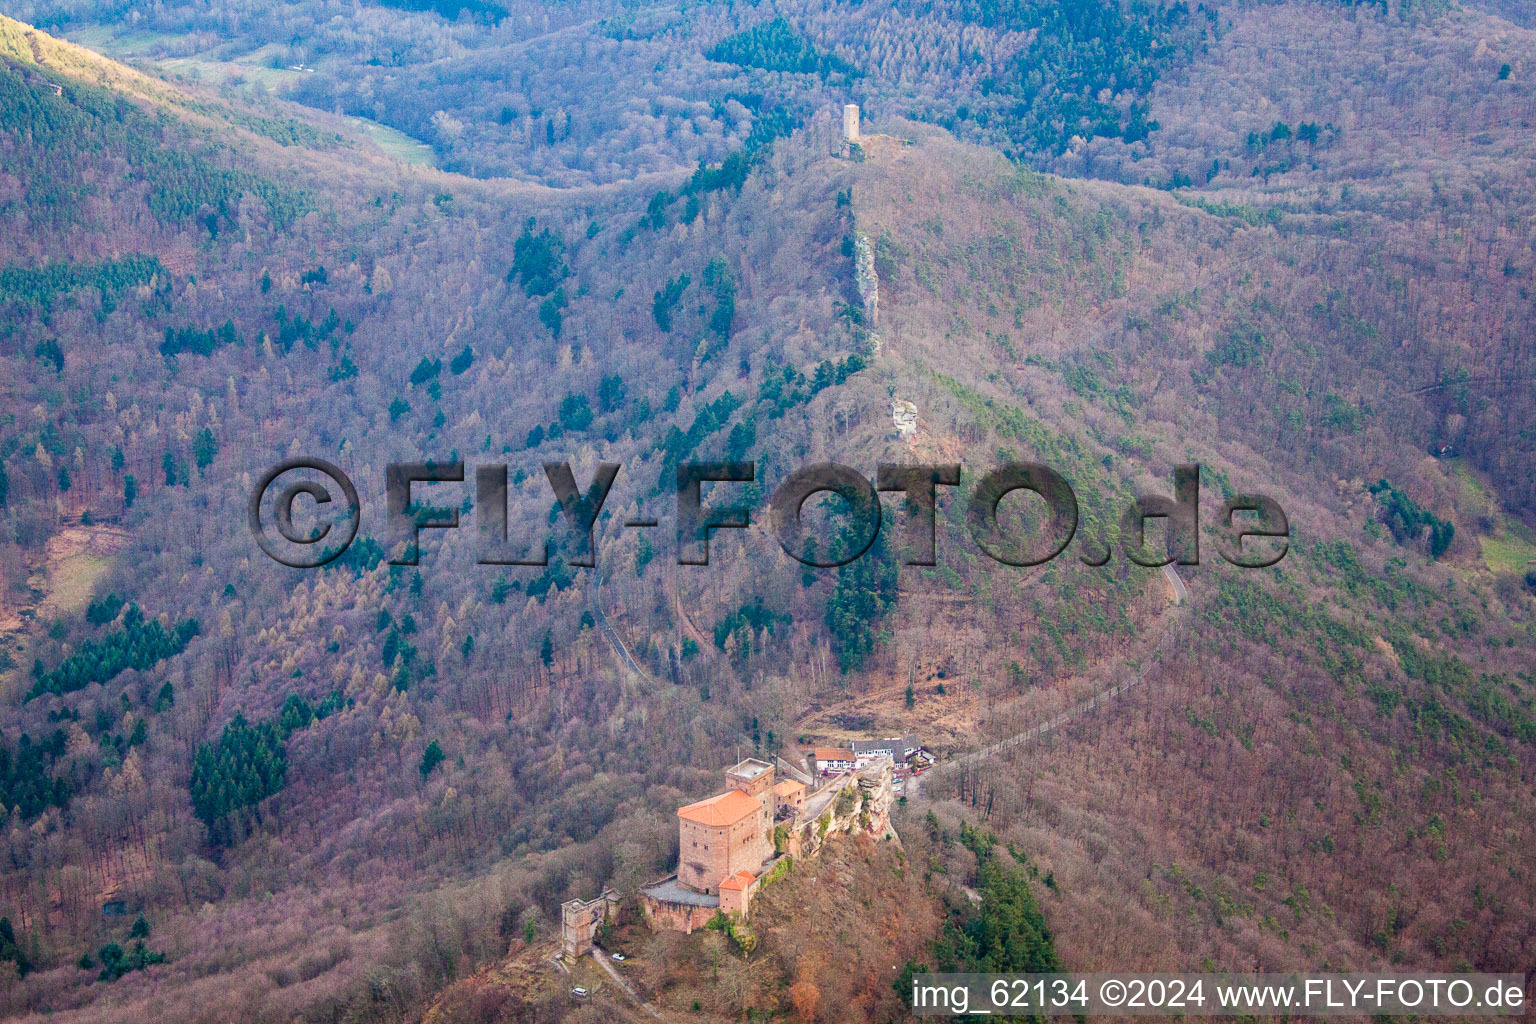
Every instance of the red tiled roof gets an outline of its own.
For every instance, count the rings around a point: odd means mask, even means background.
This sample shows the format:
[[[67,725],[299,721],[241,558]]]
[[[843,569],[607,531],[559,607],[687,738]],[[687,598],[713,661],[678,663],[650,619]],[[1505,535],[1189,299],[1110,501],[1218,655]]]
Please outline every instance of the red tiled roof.
[[[743,870],[721,882],[719,888],[723,890],[738,890],[743,891],[747,888],[756,880],[756,876],[747,870]]]
[[[842,748],[816,748],[814,755],[817,762],[828,761],[855,761],[855,755],[851,750]]]
[[[719,827],[728,826],[736,823],[762,808],[761,801],[738,790],[731,790],[718,795],[680,808],[677,813],[679,817],[704,825]]]

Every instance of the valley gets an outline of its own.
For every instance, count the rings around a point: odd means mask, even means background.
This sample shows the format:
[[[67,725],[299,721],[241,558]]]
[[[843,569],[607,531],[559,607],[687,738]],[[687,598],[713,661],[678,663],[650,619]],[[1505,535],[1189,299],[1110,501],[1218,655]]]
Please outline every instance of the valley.
[[[139,11],[79,0],[31,0],[0,19],[0,728],[0,1015],[26,1022],[208,1021],[908,1020],[900,982],[924,970],[1522,971],[1536,949],[1536,661],[1536,348],[1531,345],[1536,34],[1491,5],[1440,3],[997,4],[461,5],[170,3]],[[806,765],[816,748],[915,735],[939,760],[892,799],[892,840],[850,827],[751,890],[751,910],[686,932],[656,925],[635,896],[684,861],[677,811],[719,792],[721,765]],[[806,566],[779,547],[767,498],[794,469],[959,464],[960,484],[936,487],[934,565],[916,564],[899,495],[865,556],[834,569]],[[246,503],[263,472],[296,455],[340,465],[363,496],[356,541],[323,569],[280,566],[252,541]],[[1080,506],[1073,541],[1052,562],[1007,566],[980,549],[971,506],[984,473],[1010,462],[1041,462],[1067,478]],[[1198,463],[1200,564],[1142,565],[1123,511],[1138,497],[1174,495],[1176,466]],[[707,511],[745,503],[749,525],[711,533],[709,566],[681,564],[673,491],[680,465],[751,461],[753,480],[704,485]],[[421,530],[420,559],[403,558],[384,508],[388,465],[465,463],[466,480],[415,485],[414,502],[461,516],[459,530]],[[584,489],[606,462],[620,466],[595,528],[599,570],[577,565],[543,466],[565,462]],[[1230,564],[1223,502],[1256,493],[1285,510],[1284,558],[1262,569]],[[483,563],[474,467],[505,464],[509,545],[552,539],[547,564]],[[556,962],[564,903],[620,894],[598,944],[627,960]],[[836,498],[803,509],[822,554],[857,544]],[[996,504],[1005,540],[1038,535],[1044,506],[1019,492]]]

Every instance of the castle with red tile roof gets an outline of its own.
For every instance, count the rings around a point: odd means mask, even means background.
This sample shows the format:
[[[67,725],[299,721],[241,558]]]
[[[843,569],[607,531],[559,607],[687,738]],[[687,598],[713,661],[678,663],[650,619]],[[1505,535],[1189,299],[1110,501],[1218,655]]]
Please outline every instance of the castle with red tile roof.
[[[889,766],[861,775],[845,774],[829,779],[812,794],[801,781],[786,779],[776,784],[774,764],[749,757],[725,770],[725,791],[678,808],[679,854],[676,874],[641,889],[641,904],[652,927],[692,931],[722,913],[745,918],[765,875],[779,867],[773,877],[787,869],[789,857],[816,856],[826,835],[862,830],[876,836],[890,836],[891,776]]]

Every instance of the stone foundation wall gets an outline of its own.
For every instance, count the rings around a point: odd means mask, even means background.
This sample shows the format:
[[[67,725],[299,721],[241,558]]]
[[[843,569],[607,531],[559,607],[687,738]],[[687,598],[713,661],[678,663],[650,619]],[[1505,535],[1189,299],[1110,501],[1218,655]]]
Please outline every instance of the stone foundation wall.
[[[893,774],[888,764],[841,777],[832,787],[833,794],[818,815],[788,825],[780,843],[783,851],[797,860],[818,856],[824,843],[833,836],[865,834],[877,839],[897,838],[889,819],[894,805]],[[819,794],[809,804],[820,804]]]
[[[689,905],[660,900],[642,892],[640,898],[642,912],[652,930],[674,930],[689,933],[696,929],[704,927],[715,915],[720,908]]]

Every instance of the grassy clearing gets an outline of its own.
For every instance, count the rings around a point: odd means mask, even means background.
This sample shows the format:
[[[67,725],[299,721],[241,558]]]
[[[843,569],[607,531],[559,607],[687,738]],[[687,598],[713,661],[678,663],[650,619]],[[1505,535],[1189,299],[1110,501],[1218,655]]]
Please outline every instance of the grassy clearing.
[[[309,72],[270,67],[264,60],[270,48],[264,48],[236,61],[221,61],[200,57],[182,58],[159,61],[158,66],[168,72],[194,81],[219,85],[233,85],[260,93],[276,94]],[[371,143],[386,156],[405,164],[436,168],[438,164],[435,153],[428,145],[398,130],[362,117],[348,117],[349,122]]]
[[[241,89],[257,95],[278,95],[311,71],[287,67],[271,67],[271,58],[281,52],[280,46],[270,44],[231,59],[228,47],[184,57],[156,59],[154,55],[165,50],[175,37],[149,32],[118,32],[104,26],[93,26],[71,34],[71,40],[119,59],[147,58],[165,74],[195,83]],[[361,117],[348,118],[362,136],[387,157],[408,165],[436,168],[440,164],[430,146],[398,130]]]
[[[1500,510],[1497,495],[1482,476],[1468,462],[1463,456],[1452,459],[1443,460],[1450,478],[1458,484],[1458,504],[1465,509],[1471,509],[1482,515],[1498,515]]]
[[[147,55],[176,41],[177,37],[170,34],[147,31],[119,31],[110,26],[102,25],[89,25],[57,37],[117,59],[135,58]]]
[[[238,88],[260,95],[277,94],[310,72],[289,67],[271,67],[270,58],[281,49],[275,45],[268,45],[232,60],[219,59],[212,55],[218,50],[192,56],[155,60],[155,65],[165,73],[195,83]],[[409,165],[437,168],[439,162],[430,146],[398,130],[361,117],[351,117],[350,121],[367,140],[388,157]],[[109,29],[94,27],[76,34],[81,42],[123,58],[148,55],[169,38],[153,33],[114,34]]]
[[[366,119],[353,117],[349,119],[378,149],[391,158],[410,165],[432,167],[438,167],[436,155],[429,146],[400,131]]]
[[[1469,513],[1497,524],[1492,534],[1478,537],[1484,563],[1492,573],[1524,573],[1536,568],[1536,534],[1517,520],[1504,514],[1496,493],[1481,475],[1462,457],[1446,461],[1451,478],[1459,484],[1458,506],[1463,513]]]
[[[199,57],[175,58],[158,61],[157,66],[166,72],[194,82],[218,85],[237,85],[258,86],[264,91],[275,92],[299,79],[305,72],[282,68],[275,69],[260,63],[222,61]]]
[[[1536,569],[1536,541],[1529,530],[1518,524],[1507,521],[1497,537],[1479,537],[1484,562],[1493,573],[1523,573]]]
[[[40,568],[30,579],[35,594],[41,597],[34,615],[14,619],[17,628],[0,633],[0,679],[0,700],[19,701],[30,684],[22,668],[32,662],[30,632],[36,623],[42,629],[62,615],[77,613],[84,609],[112,565],[113,557],[81,551],[51,560],[45,570]],[[8,617],[0,613],[0,622]]]
[[[44,603],[45,614],[50,618],[63,613],[77,612],[86,606],[100,581],[113,563],[111,557],[80,553],[65,557],[51,567],[48,576],[49,593]]]

